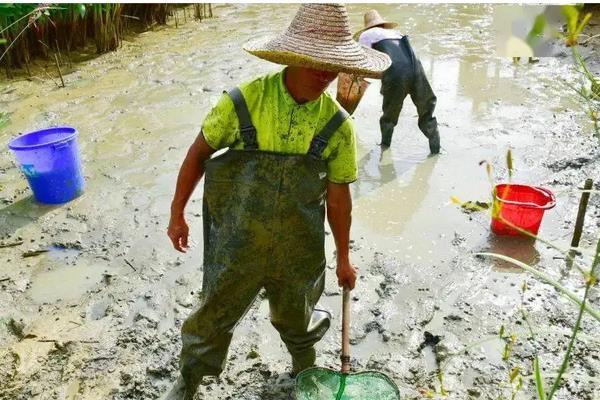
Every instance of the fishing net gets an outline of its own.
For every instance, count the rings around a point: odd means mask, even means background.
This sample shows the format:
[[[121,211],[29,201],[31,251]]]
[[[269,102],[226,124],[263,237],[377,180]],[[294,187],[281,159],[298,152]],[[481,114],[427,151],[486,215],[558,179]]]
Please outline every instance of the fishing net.
[[[301,372],[296,379],[296,400],[400,400],[399,390],[393,381],[385,375],[381,373],[373,371],[366,371],[354,374],[347,374],[323,368],[311,368]]]
[[[298,374],[296,381],[296,400],[400,400],[399,390],[393,381],[384,374],[373,371],[367,371],[349,374],[351,368],[349,335],[350,331],[350,288],[344,287],[342,299],[342,331],[341,372],[329,369],[316,367],[307,369]]]

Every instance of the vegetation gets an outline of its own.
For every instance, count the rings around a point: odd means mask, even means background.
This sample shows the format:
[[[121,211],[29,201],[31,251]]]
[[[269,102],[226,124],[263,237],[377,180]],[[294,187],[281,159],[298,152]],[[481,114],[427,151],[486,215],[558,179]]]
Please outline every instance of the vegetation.
[[[571,87],[580,96],[587,113],[592,121],[597,135],[600,141],[600,127],[599,123],[600,113],[600,78],[596,77],[590,73],[584,60],[578,52],[578,42],[584,28],[588,23],[592,17],[592,13],[586,13],[579,22],[582,9],[574,6],[562,6],[567,24],[567,29],[565,37],[567,45],[571,47],[577,70],[582,78],[582,82],[579,87]],[[588,41],[593,38],[587,38]]]
[[[492,202],[463,202],[452,196],[452,201],[468,211],[489,211],[491,215],[522,234],[539,241],[563,254],[569,265],[575,266],[581,275],[584,290],[582,298],[575,294],[545,273],[534,267],[506,255],[494,253],[478,253],[477,256],[495,258],[512,263],[529,273],[539,280],[554,287],[559,293],[567,298],[577,306],[577,314],[568,343],[557,372],[553,379],[545,378],[540,367],[540,354],[534,354],[531,367],[533,372],[530,376],[522,376],[523,366],[511,364],[510,358],[518,338],[515,333],[507,334],[503,325],[500,329],[499,336],[505,343],[502,359],[506,362],[509,369],[508,380],[509,398],[514,400],[523,387],[524,379],[528,379],[535,385],[537,400],[552,400],[563,383],[562,379],[569,367],[574,347],[579,333],[584,312],[600,323],[600,311],[589,305],[589,295],[592,287],[597,286],[600,273],[600,238],[598,241],[594,253],[589,255],[592,261],[590,265],[583,265],[580,261],[575,259],[576,252],[584,253],[582,248],[562,249],[558,246],[516,226],[501,216],[501,203],[496,201],[496,194],[491,165],[485,161],[488,177],[492,186]],[[579,86],[567,84],[582,99],[582,105],[594,124],[598,139],[600,132],[599,120],[600,114],[600,78],[593,75],[589,70],[583,58],[578,51],[578,44],[584,28],[593,16],[589,12],[582,15],[583,7],[564,4],[561,8],[565,22],[564,32],[557,34],[572,51],[576,69],[581,77]],[[539,15],[536,19],[527,40],[531,48],[543,33],[546,26],[545,15]],[[536,342],[537,336],[529,320],[522,296],[520,312],[529,332],[528,340]],[[513,161],[510,149],[506,157],[509,183],[512,177]],[[523,295],[529,287],[525,281],[521,288]],[[589,193],[599,193],[590,189]]]
[[[174,16],[177,25],[177,11],[183,5],[173,4],[123,4],[119,3],[69,4],[35,4],[1,3],[0,8],[0,66],[4,67],[8,77],[12,76],[11,69],[24,68],[30,74],[30,65],[33,59],[42,58],[56,61],[57,66],[63,62],[63,53],[67,54],[74,50],[81,49],[93,42],[98,54],[113,50],[119,47],[125,32],[137,26],[146,29],[156,24],[165,25],[170,16]],[[196,19],[201,19],[213,16],[211,4],[198,4],[193,6]],[[188,13],[184,8],[184,18]]]
[[[600,322],[600,311],[589,305],[589,296],[591,288],[598,284],[600,256],[600,239],[599,239],[594,253],[590,254],[593,260],[589,266],[584,265],[574,257],[575,251],[584,252],[581,248],[562,249],[558,246],[526,231],[503,218],[501,211],[502,204],[496,200],[496,191],[492,189],[492,200],[494,205],[491,209],[492,216],[499,219],[504,223],[524,235],[538,240],[563,254],[570,264],[574,265],[581,274],[584,287],[583,297],[580,297],[543,272],[536,268],[506,255],[494,253],[478,253],[477,256],[495,258],[512,263],[533,275],[537,279],[552,286],[561,294],[573,302],[578,308],[577,316],[568,344],[558,371],[555,378],[546,386],[546,382],[540,368],[539,354],[534,355],[532,367],[533,373],[532,380],[536,388],[537,398],[541,400],[551,400],[561,385],[563,376],[570,364],[572,352],[574,348],[584,312]],[[523,386],[522,367],[515,366],[509,371],[510,398],[514,399]],[[502,357],[507,364],[518,338],[514,333],[507,334],[503,325],[499,333],[500,338],[506,341]],[[523,299],[520,312],[530,332],[529,339],[536,341],[536,336],[534,330],[529,322]],[[511,151],[509,149],[506,159],[509,181],[512,177],[513,163]],[[491,165],[486,163],[487,175],[495,189]],[[451,197],[453,202],[462,206],[465,204],[455,197]],[[489,211],[490,207],[481,207],[477,211]],[[476,203],[468,202],[471,208],[477,208]],[[526,281],[522,287],[523,294],[527,289]],[[599,193],[591,189],[591,193]]]
[[[596,134],[600,141],[600,126],[599,122],[600,114],[600,77],[595,77],[589,70],[584,60],[579,53],[578,48],[580,37],[585,36],[582,32],[593,16],[591,12],[584,12],[583,5],[561,5],[561,10],[565,21],[564,32],[555,32],[556,36],[564,41],[567,47],[571,48],[576,68],[581,78],[579,86],[568,84],[569,88],[576,92],[579,96],[586,113],[590,118],[594,125]],[[544,15],[540,14],[536,19],[532,28],[527,38],[527,42],[532,48],[543,34],[547,26],[547,22]],[[583,42],[588,42],[596,37],[589,37]]]
[[[600,125],[599,121],[600,117],[600,79],[593,76],[588,69],[583,59],[575,46],[572,50],[576,63],[576,67],[582,79],[579,87],[573,85],[567,84],[570,88],[578,94],[582,102],[582,105],[593,123],[597,135],[600,142]]]

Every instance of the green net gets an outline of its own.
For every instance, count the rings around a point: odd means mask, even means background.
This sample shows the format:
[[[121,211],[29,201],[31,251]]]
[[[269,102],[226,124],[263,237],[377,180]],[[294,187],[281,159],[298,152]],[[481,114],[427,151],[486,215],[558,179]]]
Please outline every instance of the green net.
[[[296,400],[400,400],[399,390],[392,380],[385,375],[379,372],[369,371],[353,374],[344,374],[340,372],[322,368],[310,368],[300,373],[296,379]]]

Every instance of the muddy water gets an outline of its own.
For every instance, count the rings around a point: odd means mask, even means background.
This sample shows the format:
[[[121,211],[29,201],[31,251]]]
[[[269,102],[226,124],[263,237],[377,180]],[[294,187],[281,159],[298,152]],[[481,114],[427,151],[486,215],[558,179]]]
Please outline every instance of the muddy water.
[[[426,138],[417,130],[415,106],[407,99],[390,149],[383,153],[378,145],[381,98],[377,81],[372,84],[354,115],[358,136],[360,178],[354,185],[353,258],[362,273],[353,300],[353,351],[356,369],[376,369],[391,374],[407,398],[420,398],[423,392],[440,390],[437,361],[444,360],[444,386],[455,399],[509,397],[508,370],[520,365],[526,378],[520,399],[532,398],[531,365],[532,348],[520,318],[521,286],[526,279],[530,288],[523,300],[540,335],[544,335],[542,364],[551,374],[560,359],[554,350],[562,347],[575,313],[571,304],[508,263],[476,259],[472,252],[487,250],[500,252],[537,265],[581,294],[579,276],[565,269],[559,254],[541,243],[525,243],[491,236],[488,215],[463,213],[448,200],[453,194],[464,200],[488,200],[491,188],[480,160],[490,160],[500,181],[507,178],[503,155],[510,146],[515,157],[515,181],[546,186],[557,192],[557,207],[546,214],[540,234],[564,247],[569,243],[578,197],[568,189],[588,176],[600,176],[599,150],[591,138],[592,128],[563,82],[576,80],[567,57],[546,58],[535,64],[516,65],[495,53],[493,7],[473,5],[378,5],[381,14],[400,22],[399,29],[408,34],[438,97],[436,116],[440,124],[443,152],[429,158]],[[2,308],[0,381],[6,398],[155,398],[176,376],[180,323],[197,303],[201,282],[201,187],[187,208],[193,247],[185,256],[173,252],[164,233],[178,167],[209,109],[225,89],[254,76],[281,68],[246,55],[239,46],[250,37],[280,31],[295,13],[296,6],[268,5],[216,6],[217,19],[147,32],[125,42],[121,50],[83,63],[65,77],[66,89],[59,89],[47,80],[1,82],[0,107],[10,113],[11,123],[0,132],[3,144],[18,133],[64,123],[78,128],[87,185],[85,194],[67,205],[54,208],[35,204],[7,149],[0,153],[0,235],[3,243],[24,242],[18,246],[1,249]],[[260,298],[236,330],[227,368],[221,379],[206,382],[199,399],[285,399],[292,385],[287,375],[288,355],[268,320],[268,303]],[[560,399],[600,397],[594,377],[600,370],[597,358],[589,357],[598,345],[598,322],[586,318],[577,360]],[[334,328],[319,345],[319,364],[337,368],[339,336]],[[592,199],[582,245],[588,249],[598,235],[599,201]],[[334,313],[337,327],[340,298],[331,269],[322,305]],[[508,364],[501,359],[505,343],[496,336],[501,324],[520,339]],[[353,27],[359,27],[365,6],[349,6]],[[425,331],[441,337],[437,346],[422,346]],[[48,248],[52,251],[28,258],[20,258],[25,251]],[[326,248],[333,261],[333,243],[329,234]],[[591,301],[598,305],[598,292]]]

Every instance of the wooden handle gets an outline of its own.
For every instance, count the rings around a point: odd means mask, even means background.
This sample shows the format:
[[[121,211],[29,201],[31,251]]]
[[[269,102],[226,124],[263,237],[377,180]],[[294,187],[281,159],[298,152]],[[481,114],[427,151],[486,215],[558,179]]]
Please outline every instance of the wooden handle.
[[[341,362],[342,360],[341,369],[341,373],[348,373],[350,370],[350,343],[349,339],[350,329],[350,289],[344,286],[343,293],[342,316],[342,349]]]

